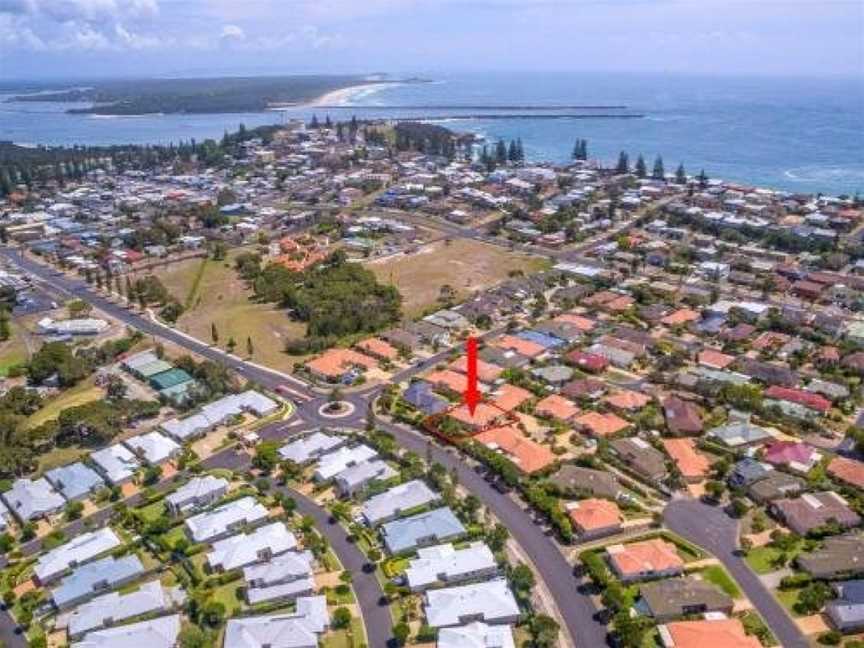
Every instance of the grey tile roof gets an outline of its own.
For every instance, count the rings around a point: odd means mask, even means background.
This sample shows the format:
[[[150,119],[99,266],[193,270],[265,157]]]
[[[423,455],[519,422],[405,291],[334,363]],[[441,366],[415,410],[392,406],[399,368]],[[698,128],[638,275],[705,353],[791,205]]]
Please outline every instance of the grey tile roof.
[[[72,500],[85,498],[95,491],[105,486],[103,479],[91,468],[80,462],[76,462],[46,472],[46,479],[68,500]]]
[[[171,615],[124,626],[114,627],[91,632],[80,642],[72,644],[72,648],[140,648],[144,646],[148,648],[174,648],[177,644],[177,640],[181,627],[181,620],[179,615]]]
[[[453,539],[465,533],[465,528],[452,511],[447,507],[443,507],[384,524],[381,531],[385,543],[390,553],[398,553],[421,546]]]

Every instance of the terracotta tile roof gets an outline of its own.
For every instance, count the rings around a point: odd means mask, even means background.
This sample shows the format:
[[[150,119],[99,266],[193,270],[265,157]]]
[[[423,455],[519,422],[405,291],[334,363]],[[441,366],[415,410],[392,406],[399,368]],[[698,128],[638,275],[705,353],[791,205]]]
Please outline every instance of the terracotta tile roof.
[[[351,368],[357,366],[369,369],[377,366],[377,360],[366,355],[350,349],[334,348],[326,351],[320,356],[306,362],[306,367],[314,373],[331,378],[337,378],[343,375]]]
[[[678,554],[675,545],[659,538],[622,545],[615,545],[607,548],[610,559],[619,574],[625,576],[656,572],[664,572],[677,569],[683,569],[684,563]]]
[[[449,416],[462,423],[470,427],[479,428],[486,427],[504,414],[501,410],[487,403],[480,402],[476,407],[472,417],[466,405],[460,405],[449,412]]]
[[[575,350],[566,355],[565,359],[571,364],[587,371],[598,372],[605,370],[609,363],[606,358],[598,354]]]
[[[824,413],[828,411],[831,407],[831,401],[818,394],[794,388],[783,387],[778,385],[773,385],[765,391],[764,396],[767,398],[781,400],[796,403],[813,410]]]
[[[613,301],[622,295],[618,293],[606,290],[602,290],[581,300],[583,304],[591,306],[598,306]]]
[[[642,408],[651,401],[651,397],[642,393],[628,390],[623,390],[602,399],[611,406],[618,409],[627,410],[637,410]]]
[[[388,343],[377,338],[368,338],[359,342],[356,346],[362,350],[373,356],[390,360],[395,360],[399,354],[397,349]]]
[[[568,323],[573,325],[583,332],[589,332],[595,327],[595,322],[588,318],[577,314],[569,313],[564,313],[554,318],[554,321]]]
[[[435,386],[448,389],[457,393],[463,393],[467,388],[467,377],[463,374],[457,373],[450,370],[444,370],[438,371],[436,370],[426,375],[423,379]]]
[[[543,353],[546,349],[540,344],[511,335],[504,335],[493,341],[492,345],[500,348],[512,350],[526,357],[531,358],[538,356]]]
[[[699,319],[700,315],[697,311],[685,308],[677,310],[661,319],[660,322],[665,325],[670,326],[682,325]]]
[[[835,457],[828,466],[827,470],[829,475],[841,481],[864,490],[864,462],[858,461],[843,457]]]
[[[555,461],[555,456],[549,449],[525,437],[520,430],[512,426],[505,426],[491,429],[480,433],[474,437],[475,440],[485,445],[499,449],[505,453],[518,468],[529,474],[545,468]]]
[[[480,381],[488,383],[494,382],[504,370],[502,367],[482,360],[478,358],[477,363],[477,374]],[[450,368],[461,373],[467,373],[467,357],[463,355],[449,365]]]
[[[581,397],[592,398],[602,396],[607,390],[607,386],[604,382],[594,379],[578,379],[570,382],[564,385],[561,390],[564,395],[571,398],[583,398]]]
[[[732,618],[729,619],[686,621],[671,622],[661,627],[661,637],[666,632],[671,637],[671,644],[676,648],[747,648],[760,648],[762,643],[754,636],[747,635],[740,620]]]
[[[517,386],[506,384],[497,389],[493,395],[492,404],[496,407],[506,412],[512,411],[528,400],[532,398],[533,394],[529,391]]]
[[[592,498],[573,503],[568,506],[568,513],[576,528],[583,532],[588,532],[620,525],[623,518],[620,510],[616,503],[606,499]]]
[[[711,368],[718,369],[724,369],[735,361],[735,357],[712,349],[705,349],[698,354],[698,364]]]
[[[790,336],[783,333],[772,331],[765,331],[756,338],[752,344],[752,348],[758,350],[763,350],[771,348],[779,348],[791,340]]]
[[[630,296],[620,296],[613,300],[605,303],[601,307],[607,310],[615,312],[621,312],[630,308],[636,301]]]
[[[571,401],[557,394],[552,394],[538,402],[535,408],[535,413],[542,416],[548,416],[563,421],[567,421],[579,414],[581,410]]]
[[[614,414],[603,414],[591,411],[578,417],[574,422],[578,427],[586,429],[592,436],[602,437],[611,436],[628,428],[630,423]]]
[[[666,451],[670,456],[685,479],[690,478],[695,479],[703,477],[708,473],[711,465],[707,458],[696,450],[696,445],[695,440],[688,438],[663,439],[662,443]]]

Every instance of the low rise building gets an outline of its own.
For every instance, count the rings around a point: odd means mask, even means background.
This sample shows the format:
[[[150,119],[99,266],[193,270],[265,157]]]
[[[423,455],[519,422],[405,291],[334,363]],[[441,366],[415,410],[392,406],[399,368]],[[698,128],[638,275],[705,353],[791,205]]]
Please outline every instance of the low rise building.
[[[417,558],[410,560],[405,573],[406,581],[412,592],[423,591],[436,585],[453,584],[481,578],[488,578],[498,573],[498,567],[494,556],[488,547],[482,542],[475,542],[459,550],[449,543],[419,549]]]

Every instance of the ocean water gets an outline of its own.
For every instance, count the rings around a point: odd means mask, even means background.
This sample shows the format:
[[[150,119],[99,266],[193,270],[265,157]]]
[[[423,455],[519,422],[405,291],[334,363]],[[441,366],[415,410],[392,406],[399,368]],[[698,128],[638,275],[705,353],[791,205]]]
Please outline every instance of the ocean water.
[[[740,79],[648,75],[500,73],[463,75],[429,74],[432,83],[389,85],[348,93],[339,107],[296,107],[277,112],[222,115],[152,115],[132,117],[100,117],[63,114],[68,105],[44,103],[0,103],[0,139],[26,143],[67,144],[161,143],[182,139],[216,137],[242,123],[251,126],[328,114],[334,119],[356,117],[425,117],[456,130],[475,132],[493,141],[521,138],[530,160],[565,161],[577,137],[589,140],[589,155],[613,163],[622,149],[634,160],[641,152],[650,167],[656,154],[662,155],[667,171],[673,171],[680,161],[691,174],[704,168],[709,176],[791,191],[849,194],[864,193],[864,79]],[[549,110],[549,106],[624,105],[625,110]],[[610,111],[644,115],[638,119],[583,118]],[[503,110],[504,106],[519,106],[520,110]],[[528,105],[547,110],[527,110]]]

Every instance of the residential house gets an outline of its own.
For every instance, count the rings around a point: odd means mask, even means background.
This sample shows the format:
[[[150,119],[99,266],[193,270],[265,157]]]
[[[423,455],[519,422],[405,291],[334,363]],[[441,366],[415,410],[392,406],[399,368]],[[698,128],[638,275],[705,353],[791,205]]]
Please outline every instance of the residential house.
[[[130,648],[140,646],[147,646],[147,648],[176,648],[181,628],[181,616],[176,614],[142,621],[132,624],[105,628],[87,633],[82,640],[74,644],[74,648]]]
[[[678,621],[662,625],[658,629],[664,648],[704,648],[708,646],[716,648],[760,648],[762,644],[757,637],[747,634],[740,620],[733,618],[722,617],[704,620],[686,621]]]
[[[43,585],[52,581],[64,574],[68,570],[86,563],[105,553],[112,550],[121,545],[120,539],[110,528],[105,527],[81,534],[41,555],[35,565],[33,571],[34,576],[37,582]]]
[[[566,423],[571,421],[581,412],[580,408],[571,401],[557,394],[551,394],[538,402],[533,410],[535,415],[558,420]]]
[[[518,468],[528,475],[544,469],[555,462],[555,457],[549,448],[538,443],[528,438],[515,426],[510,425],[490,429],[475,435],[474,440],[493,450],[501,452]]]
[[[395,519],[405,512],[437,502],[441,496],[429,488],[424,481],[417,479],[396,486],[365,501],[361,510],[361,514],[369,526],[374,526]]]
[[[628,582],[673,576],[683,573],[684,563],[678,554],[675,545],[661,538],[652,539],[624,544],[613,545],[606,548],[610,564],[613,570],[623,582]]]
[[[58,492],[54,490],[48,480],[43,477],[35,480],[19,479],[15,481],[10,489],[2,493],[3,500],[10,510],[20,521],[24,523],[53,514],[61,510],[65,505],[65,500]]]
[[[379,456],[377,451],[365,445],[361,444],[353,447],[341,446],[337,449],[320,456],[318,464],[314,473],[314,479],[318,481],[326,481],[333,478],[347,468],[366,462]]]
[[[172,493],[165,497],[166,507],[171,514],[177,516],[190,512],[202,509],[218,501],[227,494],[229,483],[226,479],[209,475],[201,477],[194,477],[188,482]]]
[[[441,628],[438,632],[436,648],[515,648],[515,644],[510,626],[504,625],[490,625],[477,621],[461,626]]]
[[[228,502],[212,510],[200,513],[185,520],[185,528],[195,542],[208,542],[229,535],[241,528],[263,522],[268,519],[269,514],[266,508],[252,496],[247,496]]]
[[[287,443],[279,449],[279,454],[283,460],[291,461],[299,465],[316,460],[323,455],[340,447],[348,441],[347,437],[332,435],[320,431],[316,431],[311,434]]]
[[[707,431],[707,436],[712,437],[728,447],[735,448],[739,448],[757,445],[761,444],[773,438],[765,429],[748,422],[735,422],[713,428]]]
[[[695,404],[674,396],[670,396],[664,401],[663,406],[667,426],[670,432],[676,435],[701,435],[703,430],[703,426],[700,413],[698,408]]]
[[[831,584],[837,597],[827,603],[825,607],[825,613],[831,621],[834,628],[846,634],[864,631],[864,580],[848,580]]]
[[[127,448],[119,443],[91,453],[90,458],[96,468],[110,484],[117,486],[132,480],[136,472],[140,467],[140,463],[136,456]]]
[[[287,613],[264,616],[234,618],[227,621],[223,648],[319,648],[319,635],[326,631],[330,622],[325,595],[297,598],[294,613]]]
[[[180,454],[181,448],[178,443],[156,431],[147,433],[127,439],[124,443],[134,454],[147,464],[153,466],[162,464]]]
[[[243,573],[247,584],[246,593],[247,602],[252,605],[277,601],[292,601],[301,596],[309,596],[314,592],[315,586],[313,575],[313,554],[309,551],[288,551],[264,563],[253,564],[244,568]]]
[[[811,446],[802,442],[778,440],[767,445],[764,449],[763,460],[772,465],[784,467],[798,473],[807,473],[820,461],[821,455]]]
[[[603,470],[597,470],[571,464],[566,464],[550,477],[551,481],[564,491],[580,494],[616,499],[622,494],[623,490],[614,474]]]
[[[794,559],[799,567],[816,579],[830,579],[848,577],[854,577],[864,575],[864,537],[854,534],[826,537],[821,547],[814,551],[800,554]]]
[[[499,573],[496,560],[490,549],[482,542],[477,541],[458,549],[448,543],[419,549],[417,558],[411,559],[405,572],[405,579],[408,586],[413,592],[423,591],[437,585],[454,584],[477,579],[487,579]]]
[[[183,598],[179,591],[167,592],[158,580],[143,585],[136,590],[123,594],[112,592],[99,596],[76,608],[69,616],[67,628],[69,639],[76,640],[89,632],[116,625],[139,616],[169,612],[174,605],[174,597]]]
[[[609,437],[624,431],[630,427],[630,423],[624,419],[612,413],[603,414],[595,411],[589,411],[577,417],[574,421],[574,426],[596,438],[602,438]]]
[[[804,491],[807,485],[805,479],[780,471],[771,471],[767,476],[752,483],[747,488],[747,495],[757,503],[762,504],[778,499],[792,497]]]
[[[403,399],[411,405],[425,414],[430,415],[440,414],[446,411],[449,407],[449,403],[441,397],[433,393],[429,383],[422,380],[418,380],[411,383],[407,389],[403,393]]]
[[[85,499],[104,487],[105,483],[99,475],[88,466],[80,462],[76,462],[47,471],[45,476],[49,483],[68,501]]]
[[[295,536],[282,522],[273,522],[247,533],[234,535],[212,543],[212,549],[207,555],[207,562],[214,571],[228,571],[244,567],[254,563],[267,561],[296,547],[297,543]]]
[[[611,500],[595,498],[590,498],[584,500],[567,503],[565,507],[572,523],[581,539],[591,539],[619,532],[623,521],[623,516],[617,504]]]
[[[686,483],[698,483],[705,479],[710,470],[711,463],[706,456],[697,451],[695,439],[690,438],[668,438],[662,440],[664,448],[671,458],[672,462]]]
[[[442,507],[386,523],[381,528],[381,535],[386,547],[391,554],[396,554],[421,547],[458,539],[467,531],[452,511],[447,507]]]
[[[57,587],[52,592],[52,600],[56,608],[60,610],[65,610],[93,598],[101,593],[120,587],[137,579],[145,573],[144,567],[137,555],[131,554],[118,558],[109,556],[76,568],[73,572],[63,578]]]
[[[846,501],[837,493],[830,491],[824,491],[817,493],[808,493],[793,499],[781,499],[772,503],[770,511],[794,532],[803,535],[830,522],[835,522],[843,528],[851,528],[857,526],[862,522],[860,516],[851,509]]]
[[[638,437],[614,439],[610,441],[610,450],[626,465],[641,477],[653,483],[658,483],[668,478],[668,472],[665,456],[646,441]]]
[[[426,591],[424,609],[427,623],[430,627],[439,628],[462,625],[468,622],[479,620],[491,625],[516,624],[521,616],[520,610],[506,580],[502,578],[479,583]]]
[[[639,589],[641,600],[648,612],[658,623],[662,623],[688,616],[710,613],[722,613],[730,616],[734,607],[734,601],[717,587],[708,581],[689,577],[680,577],[650,582],[640,585]]]
[[[829,464],[827,470],[828,474],[833,478],[838,480],[843,483],[859,489],[864,489],[864,462],[837,456]]]
[[[374,481],[385,481],[398,476],[398,472],[382,460],[375,459],[353,465],[338,473],[334,478],[336,491],[342,497],[351,497]]]

